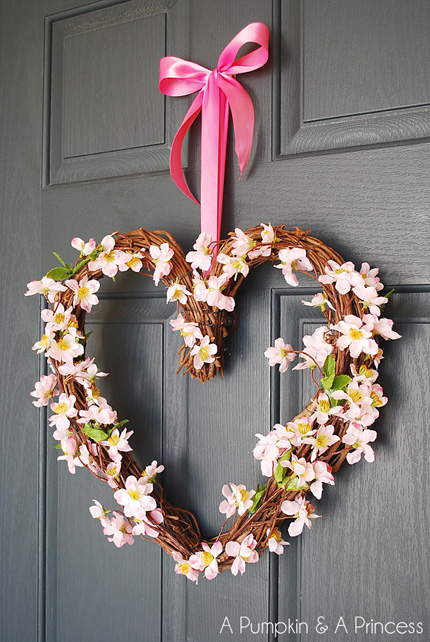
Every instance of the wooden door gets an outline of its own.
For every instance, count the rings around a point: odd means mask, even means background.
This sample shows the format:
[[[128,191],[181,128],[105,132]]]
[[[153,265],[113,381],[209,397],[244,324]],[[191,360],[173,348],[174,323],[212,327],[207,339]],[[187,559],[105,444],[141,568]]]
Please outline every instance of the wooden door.
[[[428,351],[429,77],[429,3],[424,0],[323,0],[176,0],[81,3],[76,0],[1,1],[1,109],[2,286],[0,307],[2,320],[1,489],[2,641],[63,641],[116,639],[163,642],[275,639],[277,621],[284,640],[416,640],[428,638],[428,548],[426,439],[428,402]],[[227,163],[223,232],[264,222],[308,229],[359,266],[363,260],[380,267],[383,281],[395,290],[388,308],[403,339],[388,347],[381,369],[384,389],[390,400],[377,422],[376,463],[343,468],[317,508],[324,517],[275,560],[267,554],[240,579],[225,573],[213,582],[201,581],[197,587],[174,573],[174,563],[154,544],[140,541],[119,550],[107,542],[87,509],[95,498],[111,506],[111,492],[81,469],[72,477],[57,456],[44,412],[38,417],[28,395],[40,373],[30,347],[39,336],[39,303],[22,297],[27,282],[43,275],[53,264],[53,249],[72,261],[71,237],[100,238],[116,230],[166,228],[188,250],[199,232],[199,210],[178,191],[168,173],[169,146],[188,105],[187,98],[165,99],[158,91],[158,61],[164,54],[177,55],[213,68],[225,44],[249,22],[266,22],[271,32],[270,64],[239,79],[251,95],[257,115],[251,163],[240,183],[231,146]],[[126,276],[103,286],[101,303],[90,316],[91,347],[100,369],[111,372],[102,389],[121,418],[128,418],[135,432],[133,446],[141,464],[156,458],[166,466],[164,485],[170,500],[197,512],[203,532],[211,537],[220,526],[221,485],[230,481],[254,487],[261,477],[252,455],[256,432],[267,432],[276,421],[288,422],[310,397],[307,379],[290,372],[280,378],[268,369],[263,353],[278,335],[295,345],[322,320],[300,302],[315,291],[305,279],[297,289],[287,288],[280,273],[265,265],[248,278],[236,299],[240,324],[227,343],[225,375],[204,385],[175,374],[179,340],[169,328],[175,305],[166,305],[163,285],[156,289],[149,278]],[[199,135],[193,131],[188,145],[188,178],[194,189],[198,183]],[[330,628],[323,634],[316,632],[317,621]]]

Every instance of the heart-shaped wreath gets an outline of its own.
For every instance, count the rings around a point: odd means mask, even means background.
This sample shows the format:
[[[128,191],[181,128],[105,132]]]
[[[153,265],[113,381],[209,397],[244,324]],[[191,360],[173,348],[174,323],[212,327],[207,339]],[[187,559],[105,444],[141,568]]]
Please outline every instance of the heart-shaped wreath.
[[[127,234],[113,233],[97,244],[76,238],[71,243],[81,254],[74,267],[63,263],[40,280],[29,283],[26,295],[44,294],[49,306],[42,311],[45,333],[32,349],[45,354],[53,374],[42,376],[32,393],[35,407],[50,405],[53,413],[48,422],[55,428],[54,436],[71,473],[83,466],[114,489],[114,497],[123,510],[106,510],[97,500],[90,510],[93,517],[100,519],[104,534],[118,547],[133,543],[135,536],[154,539],[176,562],[175,571],[197,582],[200,572],[209,580],[224,570],[243,574],[247,563],[256,563],[265,548],[279,555],[286,544],[278,527],[289,519],[288,535],[297,537],[316,515],[307,496],[309,492],[320,500],[324,483],[334,485],[334,474],[345,460],[354,465],[363,455],[369,463],[375,458],[371,445],[377,433],[369,428],[387,401],[376,381],[382,353],[378,339],[399,339],[390,319],[380,317],[389,295],[381,296],[382,285],[377,270],[364,263],[359,270],[306,231],[262,224],[244,232],[238,228],[218,248],[205,233],[200,234],[191,253],[186,254],[167,232],[140,229]],[[96,387],[97,378],[106,376],[85,353],[85,316],[98,301],[97,294],[102,276],[115,277],[119,270],[147,271],[168,287],[166,300],[177,302],[180,313],[170,324],[185,340],[179,352],[180,367],[204,383],[223,368],[223,341],[234,324],[234,296],[250,269],[269,260],[281,270],[288,284],[297,286],[295,271],[308,273],[323,289],[303,304],[321,308],[327,321],[311,335],[303,337],[304,348],[295,350],[280,337],[265,353],[270,366],[278,365],[282,373],[297,356],[303,359],[294,369],[309,369],[317,391],[304,410],[285,425],[276,424],[267,435],[257,434],[258,442],[253,452],[268,482],[251,490],[232,483],[224,485],[219,510],[226,518],[216,538],[203,542],[197,520],[190,511],[169,505],[157,476],[165,468],[154,461],[142,471],[132,456],[129,440],[134,431],[128,431]]]

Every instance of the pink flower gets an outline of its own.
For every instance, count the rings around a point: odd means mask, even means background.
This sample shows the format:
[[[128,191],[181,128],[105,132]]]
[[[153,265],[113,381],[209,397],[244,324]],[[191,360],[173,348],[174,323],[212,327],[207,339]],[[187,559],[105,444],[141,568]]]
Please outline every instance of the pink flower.
[[[177,562],[175,566],[175,573],[185,575],[188,579],[197,583],[199,575],[199,571],[195,569],[191,566],[190,562],[184,558],[177,552],[173,550],[172,554],[172,558]]]
[[[220,541],[216,541],[211,548],[205,541],[202,544],[203,551],[200,551],[190,557],[189,560],[190,565],[195,569],[200,571],[204,571],[205,577],[209,580],[213,579],[219,574],[218,565],[218,557],[222,552],[222,545]]]
[[[67,462],[69,471],[71,474],[75,474],[75,467],[83,467],[83,463],[80,461],[78,444],[75,438],[69,437],[61,440],[61,447],[63,451],[64,455],[57,457],[57,461],[64,460]]]
[[[159,532],[155,527],[163,522],[163,515],[160,509],[157,509],[149,512],[149,517],[145,514],[142,519],[138,521],[133,527],[132,534],[135,536],[140,535],[148,537],[155,538],[159,536]]]
[[[113,461],[106,467],[106,471],[107,482],[110,487],[114,489],[118,489],[119,483],[119,476],[122,464],[122,460],[117,461]]]
[[[192,251],[188,252],[185,258],[187,262],[191,263],[191,266],[194,270],[199,269],[205,272],[210,269],[212,261],[212,251],[210,247],[212,240],[211,235],[203,232],[197,237],[195,244],[193,246],[194,252]]]
[[[40,381],[35,383],[35,390],[29,393],[38,400],[32,402],[34,406],[38,407],[47,406],[50,400],[54,396],[58,394],[58,390],[56,390],[57,380],[54,374],[48,375],[42,375]]]
[[[88,256],[91,252],[95,250],[96,246],[96,241],[91,237],[86,244],[80,237],[74,237],[71,242],[72,247],[80,252],[80,254],[84,256]]]
[[[135,517],[141,520],[147,511],[155,510],[156,506],[155,500],[149,496],[153,489],[153,485],[146,483],[143,478],[138,480],[133,475],[126,478],[125,489],[120,489],[114,493],[114,497],[117,502],[124,507],[124,512],[127,517]]]
[[[52,331],[46,330],[45,334],[42,335],[41,339],[32,346],[32,350],[37,351],[37,354],[40,354],[51,347],[51,342],[55,336]]]
[[[167,303],[174,301],[179,301],[179,303],[184,304],[187,302],[187,298],[192,294],[187,290],[186,286],[176,283],[168,288],[167,293]]]
[[[331,467],[327,463],[320,461],[316,461],[313,465],[315,477],[315,481],[310,485],[310,490],[317,499],[321,499],[323,488],[323,483],[326,483],[330,485],[334,485],[335,483],[334,478],[330,471],[331,471]]]
[[[269,361],[269,366],[274,366],[280,363],[279,371],[281,373],[286,371],[290,362],[294,360],[296,356],[295,352],[290,344],[286,344],[282,338],[275,339],[275,346],[267,349],[264,354]]]
[[[100,519],[102,523],[105,521],[109,511],[105,510],[101,503],[97,500],[93,500],[93,501],[95,505],[88,508],[91,514],[91,516],[95,519]]]
[[[128,452],[132,451],[132,449],[128,442],[128,440],[133,433],[133,431],[128,431],[124,429],[121,434],[120,434],[118,429],[114,429],[108,439],[99,443],[102,445],[108,447],[108,454],[111,459],[115,462],[121,461],[122,457],[120,453],[123,452]]]
[[[181,335],[184,339],[185,344],[189,347],[193,347],[197,339],[202,340],[203,336],[199,327],[196,322],[186,322],[182,314],[179,314],[177,318],[169,322],[174,331],[180,331]]]
[[[207,296],[206,300],[208,305],[216,307],[222,310],[233,311],[235,304],[234,298],[221,293],[229,279],[229,275],[225,273],[218,277],[214,276],[209,277]]]
[[[153,276],[153,280],[157,286],[161,277],[169,275],[172,268],[170,261],[174,254],[174,250],[169,247],[168,243],[163,243],[159,246],[151,245],[149,249],[150,253],[155,269]]]
[[[73,307],[78,305],[84,310],[90,313],[92,305],[98,304],[99,300],[95,293],[100,289],[100,283],[96,280],[89,280],[89,276],[85,276],[78,282],[72,278],[64,282],[70,290],[74,291]]]
[[[266,534],[268,537],[268,547],[270,552],[274,552],[275,554],[280,555],[284,553],[283,547],[289,545],[289,542],[284,541],[282,537],[281,532],[277,529],[273,527],[272,532],[270,528],[268,528]]]
[[[334,347],[325,341],[324,336],[327,331],[327,326],[319,326],[312,335],[305,335],[303,338],[303,342],[305,346],[305,350],[298,355],[306,360],[300,363],[293,368],[294,370],[298,370],[307,368],[314,369],[317,365],[321,367],[323,366],[328,355],[332,353]]]
[[[291,436],[291,442],[293,446],[300,447],[305,442],[305,438],[309,437],[315,433],[315,429],[313,427],[314,419],[303,416],[298,419],[294,422],[288,422],[287,426]]]
[[[270,256],[272,249],[271,245],[276,242],[276,237],[275,232],[271,224],[266,224],[268,225],[262,223],[263,231],[262,229],[261,235],[263,247],[260,248],[260,255],[266,257]]]
[[[146,250],[143,248],[138,252],[125,252],[121,262],[118,266],[119,271],[123,272],[129,269],[137,273],[141,270],[142,264],[143,252]]]
[[[370,313],[379,316],[380,314],[380,310],[379,306],[388,302],[388,298],[380,296],[378,296],[378,293],[375,287],[367,287],[363,284],[357,284],[353,289],[353,291],[360,300],[364,309],[369,309]]]
[[[319,282],[325,284],[330,284],[334,283],[336,288],[340,294],[345,294],[350,291],[351,288],[362,281],[362,277],[355,269],[353,262],[347,262],[341,265],[339,265],[335,260],[329,260],[325,268],[326,274],[318,277]]]
[[[375,315],[368,314],[363,316],[363,322],[367,325],[372,328],[372,333],[377,334],[381,336],[387,340],[393,340],[401,338],[401,335],[396,332],[392,330],[393,324],[393,320],[386,318],[382,318],[380,319]]]
[[[348,463],[353,464],[361,460],[362,453],[364,453],[365,459],[368,462],[374,462],[374,452],[369,443],[374,441],[376,439],[377,435],[376,431],[363,428],[360,424],[355,423],[351,423],[348,428],[346,433],[343,438],[342,442],[353,447],[355,450],[347,454],[347,459]]]
[[[193,291],[195,300],[201,302],[206,302],[208,294],[207,281],[203,279],[196,273],[194,273],[193,278]]]
[[[356,358],[362,353],[370,355],[376,355],[378,351],[378,345],[372,337],[372,327],[362,321],[360,318],[353,315],[347,315],[339,322],[331,328],[344,335],[337,339],[336,344],[342,351],[349,347],[351,357]]]
[[[291,501],[286,499],[281,506],[281,511],[286,515],[294,517],[295,521],[291,523],[288,529],[289,535],[293,537],[301,534],[305,525],[310,529],[312,525],[310,520],[321,516],[314,514],[314,507],[304,497],[300,496]]]
[[[94,403],[89,406],[87,410],[79,410],[80,419],[77,420],[78,423],[82,423],[84,424],[93,421],[99,424],[109,425],[115,423],[117,418],[116,413],[108,404],[101,406]]]
[[[333,434],[335,429],[332,425],[320,424],[316,433],[312,436],[308,437],[303,440],[303,443],[311,444],[312,446],[311,463],[331,446],[340,440],[338,436]]]
[[[257,244],[252,238],[247,236],[240,228],[235,228],[235,232],[236,236],[231,236],[234,240],[232,253],[237,256],[244,256],[248,254],[251,259],[260,254],[259,250],[254,250]]]
[[[112,542],[119,548],[126,544],[132,545],[134,541],[132,534],[132,525],[121,515],[115,512],[113,512],[114,517],[110,519],[105,520],[103,532],[106,535],[111,536],[107,538],[109,542]]]
[[[240,516],[246,513],[252,506],[253,502],[252,498],[255,494],[255,490],[247,491],[245,486],[241,484],[237,486],[230,482],[231,491],[228,485],[224,485],[222,489],[222,493],[226,500],[222,501],[219,506],[220,513],[226,514],[227,518],[231,517],[238,509],[238,515]]]
[[[108,235],[103,238],[101,243],[102,251],[95,260],[88,263],[89,270],[94,271],[101,270],[103,274],[112,278],[117,274],[119,266],[125,263],[127,259],[127,255],[122,250],[114,250],[115,245],[115,241],[112,236]]]
[[[230,541],[226,543],[225,551],[229,557],[236,557],[232,565],[231,570],[232,574],[236,576],[239,571],[242,575],[246,569],[246,563],[254,563],[258,562],[259,558],[258,552],[254,550],[258,544],[251,533],[241,541],[243,542],[234,541]]]
[[[368,263],[363,263],[360,270],[360,273],[366,286],[376,288],[377,291],[381,290],[384,286],[379,277],[378,278],[379,269],[375,268],[371,269]]]
[[[62,284],[57,282],[52,279],[45,276],[39,281],[32,281],[27,284],[28,289],[24,296],[31,296],[37,294],[42,294],[47,298],[49,302],[54,302],[56,297],[59,292],[64,292],[67,288]]]
[[[79,344],[77,337],[73,334],[67,333],[62,335],[58,341],[51,339],[49,349],[47,352],[47,356],[57,361],[72,365],[74,359],[78,357],[84,353],[84,347],[80,342]]]
[[[315,294],[311,301],[309,302],[302,300],[302,304],[306,306],[316,307],[320,308],[323,313],[327,304],[328,308],[334,309],[331,303],[329,302],[327,294],[324,291],[319,293]]]
[[[192,349],[191,354],[193,357],[194,355],[193,364],[196,370],[200,370],[203,366],[204,363],[211,363],[215,360],[214,356],[217,352],[217,345],[210,342],[209,336],[205,336],[199,345],[195,345]]]
[[[295,454],[291,454],[291,461],[287,460],[280,461],[281,466],[288,469],[292,471],[292,478],[297,477],[298,481],[299,487],[307,487],[307,482],[312,481],[315,475],[313,467],[311,463],[307,462],[304,457],[298,458]]]
[[[63,392],[59,397],[58,403],[52,402],[50,408],[55,414],[48,419],[51,426],[55,426],[56,429],[60,431],[64,431],[68,429],[70,425],[70,418],[76,417],[77,411],[74,405],[76,401],[76,397],[73,395],[68,396]],[[62,436],[56,436],[54,432],[54,439],[62,439]]]
[[[296,277],[293,273],[293,270],[308,271],[312,271],[313,267],[306,255],[306,251],[302,248],[287,248],[279,250],[279,259],[281,263],[273,266],[276,268],[281,269],[287,283],[293,286],[297,286],[298,282]]]
[[[56,304],[55,310],[47,309],[42,310],[41,315],[42,320],[46,322],[47,324],[46,328],[50,331],[54,332],[66,330],[66,329],[73,334],[77,326],[77,322],[76,318],[72,313],[72,306],[65,310],[63,304]]]
[[[246,277],[249,272],[249,265],[246,261],[246,257],[234,256],[229,256],[223,253],[217,254],[217,261],[224,265],[223,272],[228,275],[228,279],[234,277],[235,281],[239,273]]]
[[[95,383],[96,379],[100,377],[104,377],[108,376],[108,373],[101,372],[98,368],[93,359],[91,359],[84,368],[75,373],[75,380],[86,388],[91,388]]]
[[[142,473],[142,478],[146,479],[147,484],[148,482],[152,483],[156,476],[158,474],[165,470],[163,465],[158,465],[157,461],[153,460],[151,464],[152,465],[147,466],[143,472]]]
[[[343,410],[342,406],[338,405],[332,407],[329,399],[326,393],[320,393],[317,398],[317,408],[311,417],[311,421],[312,420],[316,419],[319,424],[325,424],[329,419],[330,415],[340,416],[342,414]]]
[[[289,439],[292,435],[286,429],[286,427],[276,423],[273,430],[269,432],[266,436],[256,433],[259,440],[253,451],[254,458],[261,461],[261,471],[264,476],[271,477],[274,473],[276,469],[278,459],[285,451],[290,449],[291,445]]]

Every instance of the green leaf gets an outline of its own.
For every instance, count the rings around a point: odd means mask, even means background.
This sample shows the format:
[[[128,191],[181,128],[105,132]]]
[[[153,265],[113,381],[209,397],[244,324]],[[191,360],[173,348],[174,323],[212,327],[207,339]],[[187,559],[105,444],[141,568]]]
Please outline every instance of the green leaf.
[[[56,444],[52,446],[54,449],[62,450],[62,448],[60,444]]]
[[[65,268],[67,268],[68,272],[71,269],[69,265],[65,263],[63,259],[62,259],[58,253],[54,252],[53,253],[54,255]]]
[[[382,295],[388,299],[394,293],[395,289],[393,287],[393,289],[388,292],[388,293]],[[380,305],[380,310],[381,314],[383,313],[385,309],[386,303],[384,303]]]
[[[290,460],[291,454],[291,450],[287,450],[282,456],[278,462],[277,467],[275,471],[274,478],[277,484],[281,485],[285,478],[288,472],[288,470],[281,465],[281,462],[286,460]]]
[[[100,428],[94,428],[90,423],[86,423],[81,430],[85,434],[97,443],[108,438],[108,434]]]
[[[321,384],[324,389],[328,390],[332,387],[335,376],[336,361],[334,355],[331,354],[327,357],[323,366],[323,371],[326,376],[321,379]]]
[[[258,508],[260,504],[267,487],[267,483],[260,488],[258,484],[257,486],[256,493],[253,498],[253,502],[252,506],[249,510],[249,514],[253,514]]]
[[[69,272],[70,271],[65,268],[61,267],[55,267],[48,272],[46,276],[57,281],[62,281],[66,279],[70,276]]]
[[[294,491],[308,488],[308,487],[307,483],[300,485],[299,477],[296,476],[292,478],[289,478],[289,480],[285,487],[287,491]]]
[[[121,421],[114,425],[113,429],[120,429],[120,428],[130,422],[129,421],[128,419],[127,419],[125,419]]]
[[[352,380],[352,378],[347,375],[339,375],[335,377],[334,378],[333,382],[330,390],[335,391],[340,390],[346,387]]]

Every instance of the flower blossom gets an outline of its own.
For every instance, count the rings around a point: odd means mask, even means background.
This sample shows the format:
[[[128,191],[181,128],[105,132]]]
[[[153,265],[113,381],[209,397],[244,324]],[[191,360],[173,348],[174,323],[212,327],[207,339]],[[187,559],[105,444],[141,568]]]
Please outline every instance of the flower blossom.
[[[109,425],[115,423],[117,418],[117,413],[108,404],[100,406],[94,403],[85,410],[79,410],[80,419],[77,420],[78,423],[82,423],[84,424],[93,421],[99,424]]]
[[[27,284],[28,289],[24,296],[31,296],[37,294],[41,294],[46,297],[49,302],[54,302],[56,297],[59,292],[63,292],[67,289],[64,284],[59,283],[48,277],[44,276],[41,280],[37,281],[32,281]]]
[[[378,351],[378,346],[376,342],[372,337],[372,326],[365,323],[358,317],[351,315],[346,315],[342,320],[331,328],[344,335],[337,339],[336,344],[342,351],[349,347],[350,354],[353,358],[357,358],[362,352],[369,355],[376,355]]]
[[[79,370],[80,371],[74,373],[74,377],[76,381],[86,388],[90,388],[95,385],[96,379],[100,377],[105,377],[109,374],[99,370],[93,359],[87,360],[87,365]]]
[[[306,255],[306,250],[302,248],[287,248],[279,250],[279,259],[281,263],[273,266],[276,268],[281,269],[287,283],[293,286],[297,286],[298,282],[296,277],[293,273],[293,270],[312,271],[313,267]]]
[[[325,424],[329,419],[330,415],[340,416],[343,411],[343,407],[340,405],[335,406],[331,406],[330,400],[326,393],[320,393],[317,398],[317,408],[311,417],[311,420],[316,419],[319,424]]]
[[[361,460],[361,457],[363,453],[366,461],[370,463],[374,461],[375,456],[372,448],[368,442],[372,442],[376,439],[377,435],[376,431],[363,428],[360,424],[352,423],[348,426],[347,432],[342,439],[342,442],[353,447],[355,450],[347,454],[346,458],[349,464],[354,464]]]
[[[310,520],[321,516],[314,514],[314,508],[307,499],[301,496],[297,496],[293,501],[287,500],[284,501],[281,506],[281,511],[286,515],[294,517],[296,520],[289,525],[288,532],[291,537],[297,536],[301,534],[305,525],[310,529],[312,525]]]
[[[101,245],[102,250],[95,260],[88,263],[88,269],[91,271],[101,270],[104,275],[113,278],[117,273],[120,265],[124,264],[127,259],[127,255],[121,250],[114,250],[115,245],[115,241],[112,236],[108,235],[102,239]]]
[[[257,542],[251,533],[242,540],[242,542],[234,541],[230,541],[226,543],[225,551],[229,557],[234,557],[235,559],[232,565],[231,570],[232,574],[236,576],[240,572],[242,575],[246,569],[246,563],[254,563],[258,562],[259,558],[258,552],[255,549],[257,545]]]
[[[120,434],[118,429],[114,429],[107,440],[101,441],[100,444],[108,448],[108,454],[111,459],[115,462],[121,461],[122,457],[121,452],[131,452],[132,450],[131,446],[129,445],[128,440],[134,432],[132,431],[127,431],[125,428]]]
[[[190,562],[184,558],[177,552],[173,550],[172,554],[172,558],[176,561],[175,569],[175,573],[185,575],[188,579],[197,583],[199,575],[199,571],[195,569],[191,566]]]
[[[165,470],[163,465],[158,465],[157,461],[153,460],[151,464],[147,466],[140,476],[146,480],[147,484],[148,482],[152,483],[156,476],[158,474]]]
[[[401,338],[401,335],[396,332],[392,330],[393,324],[393,320],[386,318],[379,318],[375,315],[367,314],[363,316],[363,322],[369,327],[371,327],[372,334],[375,335],[376,334],[381,336],[387,340],[395,340]]]
[[[61,447],[64,454],[61,456],[57,457],[57,461],[64,460],[67,462],[69,472],[72,474],[75,474],[75,467],[83,467],[83,464],[80,459],[79,454],[79,447],[77,442],[74,437],[69,437],[61,440]]]
[[[77,337],[74,334],[64,333],[58,341],[54,339],[51,340],[47,352],[47,356],[57,361],[72,365],[74,359],[80,356],[84,353],[84,346],[79,342]]]
[[[262,224],[263,229],[261,232],[261,236],[263,247],[260,248],[260,255],[268,258],[271,254],[272,248],[272,244],[276,242],[276,235],[272,225],[270,224]]]
[[[249,255],[250,259],[254,258],[260,254],[259,249],[255,250],[257,242],[250,237],[245,234],[240,228],[235,228],[235,232],[236,236],[231,237],[234,239],[232,253],[236,256],[242,256]]]
[[[375,287],[367,287],[363,284],[359,284],[353,287],[353,291],[360,300],[364,310],[368,309],[370,313],[380,317],[380,308],[379,306],[388,302],[388,298],[379,295]]]
[[[305,442],[305,438],[312,436],[316,432],[313,427],[314,419],[304,416],[297,419],[293,422],[287,422],[287,428],[290,434],[291,444],[299,448]]]
[[[228,275],[228,279],[234,277],[235,281],[239,273],[246,277],[249,272],[249,265],[246,261],[246,256],[229,256],[225,253],[221,253],[217,255],[217,261],[224,265],[223,272]]]
[[[109,542],[112,542],[119,548],[126,544],[132,545],[134,541],[132,534],[132,525],[121,515],[115,512],[114,512],[112,518],[105,519],[103,524],[103,533],[108,536],[107,538]]]
[[[58,394],[58,390],[56,390],[57,380],[54,374],[48,375],[42,375],[40,381],[36,382],[34,391],[30,392],[30,395],[36,398],[37,400],[32,402],[34,406],[38,407],[47,406],[50,401],[54,396]]]
[[[325,292],[321,292],[314,295],[311,301],[309,302],[302,300],[302,304],[306,306],[316,307],[320,308],[323,313],[327,304],[328,308],[334,309],[331,303],[329,302],[327,294]]]
[[[51,345],[51,342],[54,338],[54,333],[48,329],[45,329],[45,333],[44,333],[39,341],[35,342],[33,346],[32,345],[32,350],[36,350],[38,355],[49,349]]]
[[[211,548],[205,541],[202,544],[203,551],[200,551],[195,554],[190,556],[189,562],[193,568],[200,571],[204,571],[205,577],[209,580],[213,579],[219,574],[218,563],[218,557],[222,552],[222,545],[220,541],[216,541]]]
[[[352,287],[353,287],[362,281],[362,277],[355,269],[353,262],[347,262],[341,265],[339,265],[335,260],[329,260],[325,268],[326,274],[318,277],[319,282],[323,284],[334,284],[337,291],[341,294],[345,294],[350,291]]]
[[[72,279],[66,280],[65,283],[70,290],[74,291],[73,306],[79,305],[82,309],[88,312],[91,312],[92,305],[98,304],[99,300],[95,293],[100,289],[100,283],[96,280],[89,280],[88,274],[79,281]]]
[[[256,437],[260,438],[253,451],[253,455],[255,459],[261,461],[261,471],[263,476],[271,477],[275,472],[279,457],[291,448],[290,440],[291,433],[287,431],[286,427],[276,423],[273,430],[269,432],[265,437],[257,432]]]
[[[294,454],[291,455],[291,460],[284,460],[280,462],[281,466],[288,469],[292,471],[292,478],[298,477],[298,487],[307,487],[307,482],[312,481],[315,476],[313,467],[311,463],[306,461],[304,457],[299,458]]]
[[[331,473],[331,467],[325,462],[320,461],[316,461],[313,465],[315,480],[310,486],[310,490],[317,499],[321,499],[323,488],[323,483],[326,483],[330,485],[335,485],[334,477]]]
[[[312,335],[305,335],[302,340],[305,346],[305,350],[299,353],[299,357],[303,358],[304,361],[295,366],[292,370],[298,370],[308,368],[313,369],[318,366],[323,367],[326,359],[333,351],[333,346],[325,341],[324,336],[327,331],[327,326],[321,326],[316,329]]]
[[[149,512],[149,518],[146,513],[141,520],[137,520],[132,530],[132,534],[135,536],[141,535],[142,536],[154,538],[158,537],[159,533],[155,526],[162,523],[164,518],[161,509],[156,509]]]
[[[207,296],[206,300],[208,305],[216,307],[221,310],[226,310],[230,312],[234,311],[235,303],[234,298],[223,294],[222,291],[225,287],[229,279],[228,274],[224,273],[220,277],[211,276],[208,281]]]
[[[379,269],[375,268],[371,269],[368,263],[363,263],[360,269],[360,274],[362,278],[365,285],[369,287],[374,287],[377,291],[381,290],[384,286],[379,277],[378,278]]]
[[[123,272],[129,269],[137,273],[141,270],[143,264],[142,263],[143,254],[142,253],[146,250],[143,248],[138,252],[125,252],[121,262],[118,266],[119,271]]]
[[[155,269],[153,276],[153,280],[157,286],[161,277],[169,275],[172,268],[170,261],[174,254],[174,252],[167,243],[162,243],[159,247],[155,245],[151,245],[149,249],[150,253]]]
[[[209,336],[205,336],[201,341],[200,345],[196,345],[192,348],[191,355],[194,356],[193,363],[196,370],[199,370],[203,367],[204,363],[212,363],[215,359],[214,355],[217,353],[217,345],[214,343],[210,343]]]
[[[147,511],[155,510],[156,504],[155,499],[149,496],[153,489],[153,485],[148,483],[142,478],[138,480],[132,475],[127,477],[125,484],[125,489],[120,489],[114,493],[114,497],[117,502],[124,507],[124,512],[127,517],[135,517],[142,520]]]
[[[48,419],[51,426],[55,426],[56,430],[62,432],[67,431],[70,425],[70,418],[76,417],[77,411],[74,405],[76,401],[76,398],[73,394],[69,396],[63,393],[59,396],[58,402],[52,402],[50,407],[55,414]],[[59,436],[54,433],[54,438],[61,440],[68,435],[63,435]]]
[[[269,551],[279,555],[283,554],[284,550],[283,549],[284,546],[290,545],[289,543],[283,540],[281,532],[276,528],[272,529],[268,528],[266,534],[268,537],[268,545]]]
[[[322,454],[331,446],[339,441],[341,439],[336,435],[334,435],[334,426],[325,424],[320,424],[315,434],[304,439],[303,440],[304,443],[312,445],[312,452],[310,461],[313,462],[316,458]]]
[[[93,500],[94,506],[89,507],[89,512],[90,510],[91,516],[95,519],[100,519],[102,523],[106,518],[109,512],[109,511],[105,510],[101,503],[97,500]]]
[[[186,322],[182,314],[178,314],[178,317],[175,319],[170,321],[170,324],[174,331],[180,331],[181,336],[182,336],[187,347],[193,347],[197,339],[201,340],[203,337],[202,333],[197,323],[193,322]]]
[[[212,261],[212,251],[210,247],[212,240],[211,234],[201,232],[193,246],[194,251],[188,252],[185,258],[187,262],[191,263],[191,266],[194,270],[199,269],[204,273],[210,269]]]
[[[119,485],[119,476],[122,464],[122,460],[117,461],[113,461],[107,465],[105,472],[107,479],[107,484],[113,489],[117,490]]]
[[[220,512],[226,515],[227,518],[231,517],[237,510],[239,517],[252,507],[253,503],[252,497],[255,495],[255,490],[247,491],[245,486],[241,484],[237,486],[230,482],[230,489],[228,485],[224,485],[222,489],[222,493],[226,500],[224,500],[220,503],[219,508]]]
[[[178,302],[184,305],[187,301],[188,296],[191,296],[191,292],[187,290],[186,286],[176,283],[168,288],[167,293],[167,303],[174,301],[180,301]]]
[[[281,373],[286,371],[290,362],[296,358],[296,355],[291,345],[290,344],[286,344],[282,338],[275,339],[275,347],[269,347],[264,353],[265,357],[269,359],[269,366],[274,366],[280,364],[279,368],[279,372]]]
[[[94,238],[90,238],[86,244],[80,237],[76,237],[72,239],[71,244],[73,248],[79,251],[82,256],[87,256],[96,249],[96,243]]]
[[[73,308],[69,307],[66,311],[62,304],[56,304],[55,310],[47,309],[42,310],[41,315],[42,320],[46,322],[46,329],[53,332],[68,330],[72,335],[78,326],[76,317],[72,313]]]

